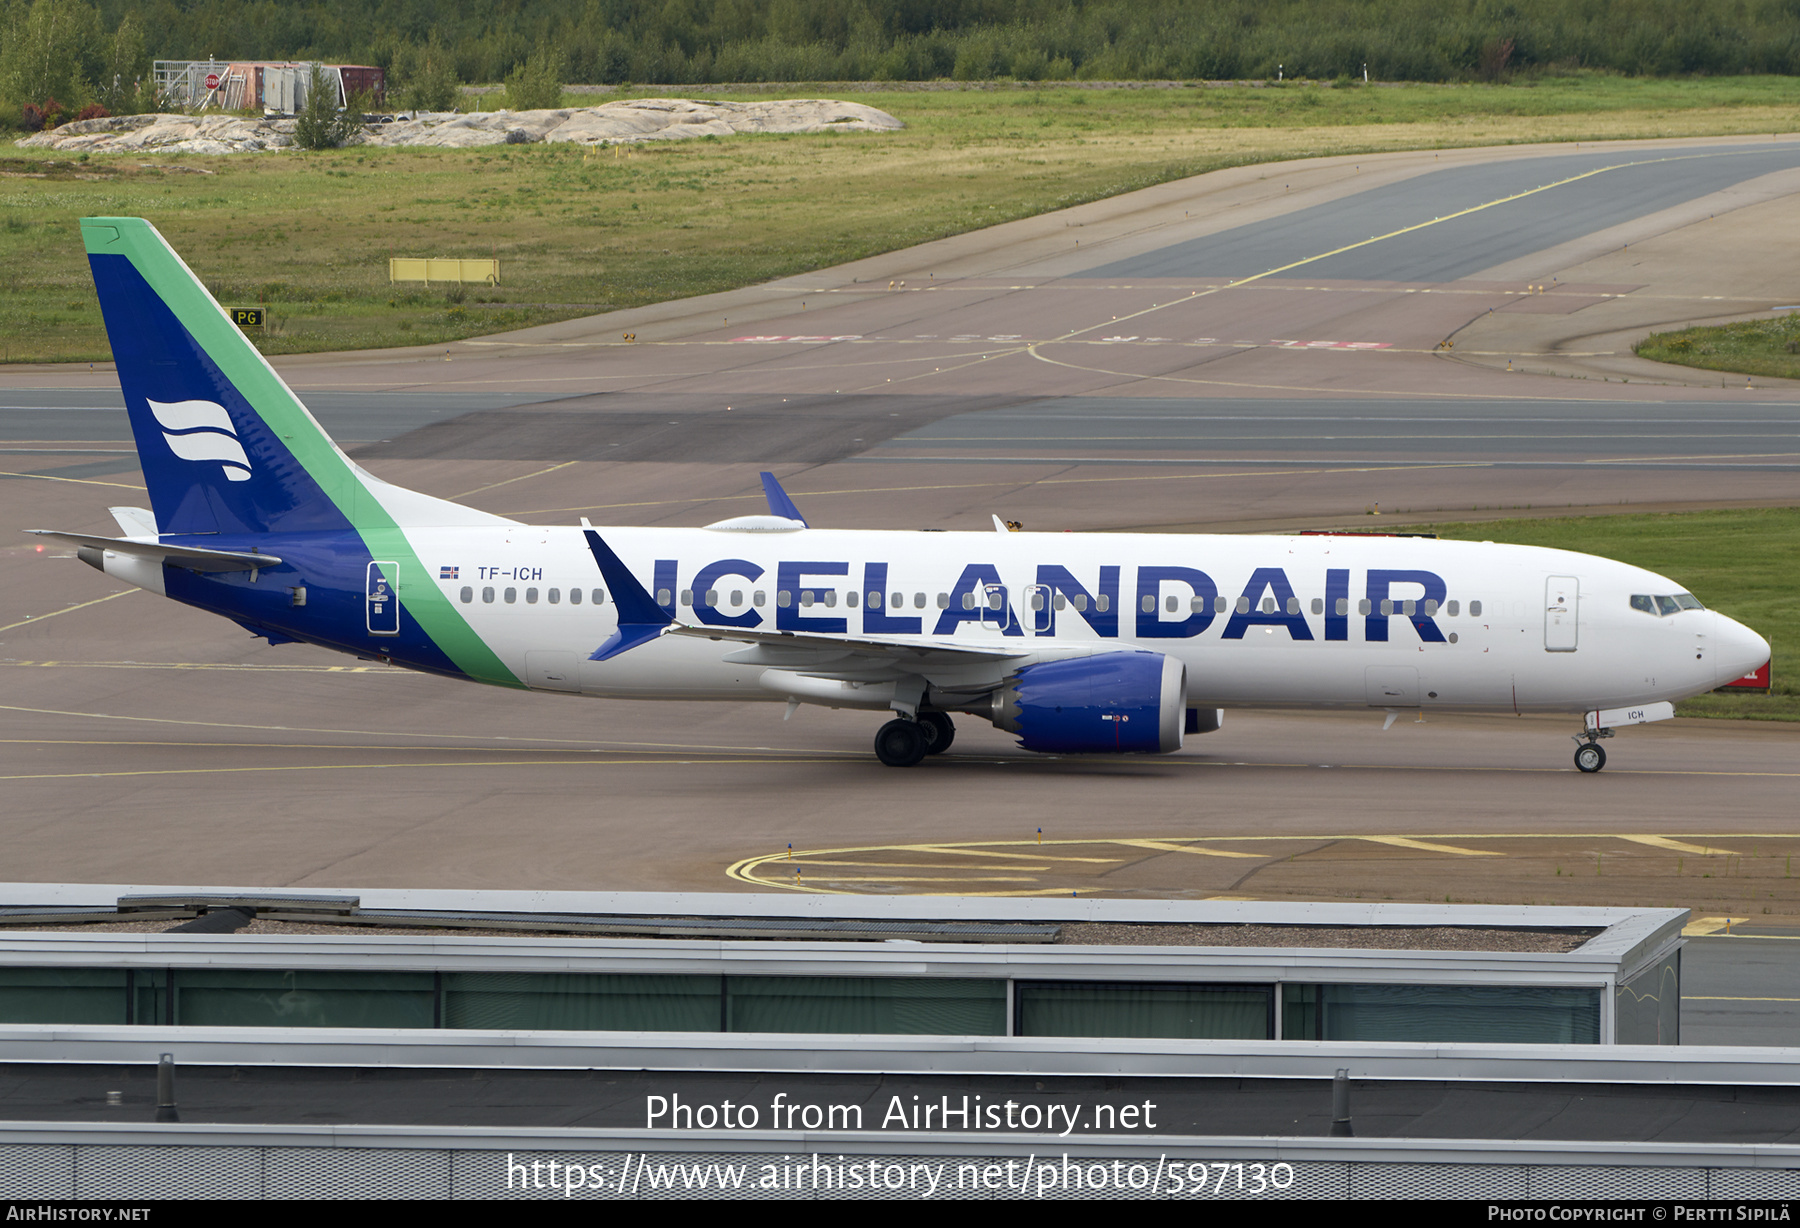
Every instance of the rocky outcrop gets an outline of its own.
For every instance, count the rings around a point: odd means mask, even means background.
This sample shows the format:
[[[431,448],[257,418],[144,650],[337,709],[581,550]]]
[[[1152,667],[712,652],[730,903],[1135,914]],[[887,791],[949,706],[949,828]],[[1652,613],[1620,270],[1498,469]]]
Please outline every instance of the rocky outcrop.
[[[610,144],[756,133],[807,133],[827,131],[886,131],[905,127],[895,116],[862,104],[824,100],[734,102],[669,99],[631,99],[589,108],[513,112],[425,113],[366,126],[359,143],[380,146],[466,147],[541,141]],[[74,122],[18,141],[19,146],[70,152],[187,152],[217,154],[292,149],[294,120],[213,115],[141,115]]]

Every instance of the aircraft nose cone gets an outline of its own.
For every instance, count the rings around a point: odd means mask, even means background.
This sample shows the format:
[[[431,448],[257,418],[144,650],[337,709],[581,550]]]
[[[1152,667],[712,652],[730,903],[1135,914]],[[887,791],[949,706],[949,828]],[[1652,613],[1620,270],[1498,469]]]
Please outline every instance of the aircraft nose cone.
[[[1724,615],[1715,615],[1717,622],[1715,641],[1718,647],[1715,659],[1718,669],[1717,685],[1724,685],[1757,669],[1770,659],[1771,651],[1769,642],[1751,629]]]

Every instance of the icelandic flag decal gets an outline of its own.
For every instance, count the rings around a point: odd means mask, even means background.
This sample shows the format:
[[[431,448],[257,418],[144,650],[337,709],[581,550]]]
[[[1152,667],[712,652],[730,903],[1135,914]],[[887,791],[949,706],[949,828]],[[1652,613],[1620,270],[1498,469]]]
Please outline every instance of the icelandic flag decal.
[[[440,566],[440,580],[455,580],[459,578],[459,566]]]

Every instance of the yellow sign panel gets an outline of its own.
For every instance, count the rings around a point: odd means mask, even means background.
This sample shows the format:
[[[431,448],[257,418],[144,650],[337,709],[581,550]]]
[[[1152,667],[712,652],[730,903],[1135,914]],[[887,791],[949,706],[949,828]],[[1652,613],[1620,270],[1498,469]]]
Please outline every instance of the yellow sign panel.
[[[390,282],[405,281],[475,283],[499,285],[499,265],[497,259],[428,258],[390,258]]]

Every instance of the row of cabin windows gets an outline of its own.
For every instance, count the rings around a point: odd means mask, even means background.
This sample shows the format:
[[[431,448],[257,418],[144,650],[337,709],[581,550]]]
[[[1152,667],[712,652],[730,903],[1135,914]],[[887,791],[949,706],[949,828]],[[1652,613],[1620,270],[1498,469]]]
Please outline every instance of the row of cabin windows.
[[[516,603],[519,596],[519,589],[508,587],[499,592],[499,599],[508,604]],[[559,604],[563,598],[563,590],[553,587],[545,591],[544,596],[549,604]],[[536,604],[540,598],[540,590],[534,586],[523,589],[525,604]],[[570,605],[581,605],[584,599],[584,589],[570,589],[567,593],[567,599]],[[475,588],[463,585],[459,594],[461,602],[467,604],[475,601]],[[493,603],[496,599],[496,588],[484,586],[480,591],[480,600],[484,603]],[[593,588],[589,599],[594,606],[604,604],[604,589]]]
[[[1460,616],[1460,601],[1451,600],[1441,606],[1436,600],[1381,600],[1379,614],[1434,617],[1441,612],[1450,617]],[[836,590],[799,590],[799,605],[806,609],[818,604],[834,609],[840,596]],[[1214,614],[1250,613],[1250,598],[1241,595],[1234,601],[1222,594],[1213,599]],[[984,600],[971,591],[961,595],[961,608],[972,611],[979,603],[996,612],[1002,608],[1003,598],[1000,592],[987,593]],[[1069,597],[1058,591],[1052,597],[1054,609],[1061,612],[1071,605],[1078,612],[1085,612],[1090,599],[1084,593]],[[1044,610],[1047,593],[1042,586],[1031,586],[1028,605],[1033,612]],[[776,606],[787,609],[794,604],[795,592],[781,589],[776,595]],[[895,592],[885,601],[892,609],[905,609],[905,593]],[[1260,613],[1277,613],[1277,599],[1268,595],[1261,600]],[[884,594],[873,590],[867,594],[869,608],[880,609],[884,604]],[[500,592],[500,599],[507,604],[517,603],[519,590],[510,586]],[[721,603],[721,590],[706,590],[703,603],[712,607]],[[1180,613],[1181,599],[1171,594],[1164,600],[1167,613]],[[1349,598],[1336,598],[1334,614],[1345,617],[1350,611]],[[1374,603],[1363,598],[1357,602],[1357,614],[1367,616],[1374,612]],[[1301,613],[1300,599],[1288,597],[1284,611],[1291,616]],[[525,604],[537,604],[541,592],[537,587],[524,588]],[[560,604],[563,590],[552,587],[544,593],[549,604]],[[1143,613],[1155,612],[1156,598],[1147,594],[1140,600]],[[460,589],[460,600],[466,604],[474,602],[476,590],[466,585]],[[1314,617],[1325,614],[1325,600],[1313,597],[1310,608]],[[1097,612],[1109,612],[1110,597],[1102,595],[1093,600]],[[766,605],[766,593],[758,589],[751,594],[751,604],[759,608]],[[1188,603],[1192,613],[1204,612],[1205,599],[1196,595]],[[496,588],[483,587],[480,600],[485,604],[496,601]],[[581,605],[584,590],[570,589],[567,594],[570,605]],[[731,590],[727,605],[744,605],[743,590]],[[685,608],[694,605],[694,590],[681,590],[680,601]],[[1474,599],[1468,603],[1469,617],[1482,616],[1482,602]],[[913,595],[912,608],[924,609],[928,595],[920,591]],[[851,609],[858,605],[858,592],[843,593],[844,604]],[[604,604],[604,589],[591,589],[591,604]],[[660,589],[655,600],[666,607],[670,602],[670,589]],[[949,609],[950,594],[938,593],[936,608]],[[1640,598],[1633,597],[1633,607],[1641,609]]]
[[[1460,616],[1460,601],[1451,600],[1441,605],[1435,600],[1416,601],[1384,599],[1378,603],[1380,614],[1435,617],[1441,613],[1449,617]],[[1250,613],[1250,599],[1244,595],[1233,600],[1220,594],[1213,599],[1213,613],[1223,614],[1233,610],[1239,614]],[[1258,607],[1262,614],[1278,613],[1277,599],[1266,595]],[[1374,612],[1376,604],[1366,598],[1357,602],[1356,613],[1366,617]],[[1341,597],[1335,600],[1334,614],[1347,617],[1350,611],[1350,599]],[[1301,613],[1301,601],[1294,596],[1285,601],[1285,614],[1294,615]],[[1179,613],[1181,606],[1180,599],[1172,595],[1164,599],[1167,613]],[[1325,614],[1325,600],[1313,597],[1310,606],[1311,614],[1318,616]],[[1205,599],[1196,595],[1188,601],[1190,610],[1196,614],[1204,611]],[[1156,604],[1154,596],[1146,595],[1140,600],[1143,613],[1154,612]],[[1469,601],[1469,617],[1480,617],[1483,608],[1481,600]],[[1034,596],[1031,609],[1043,609],[1041,596]],[[1063,608],[1059,593],[1056,609]]]

